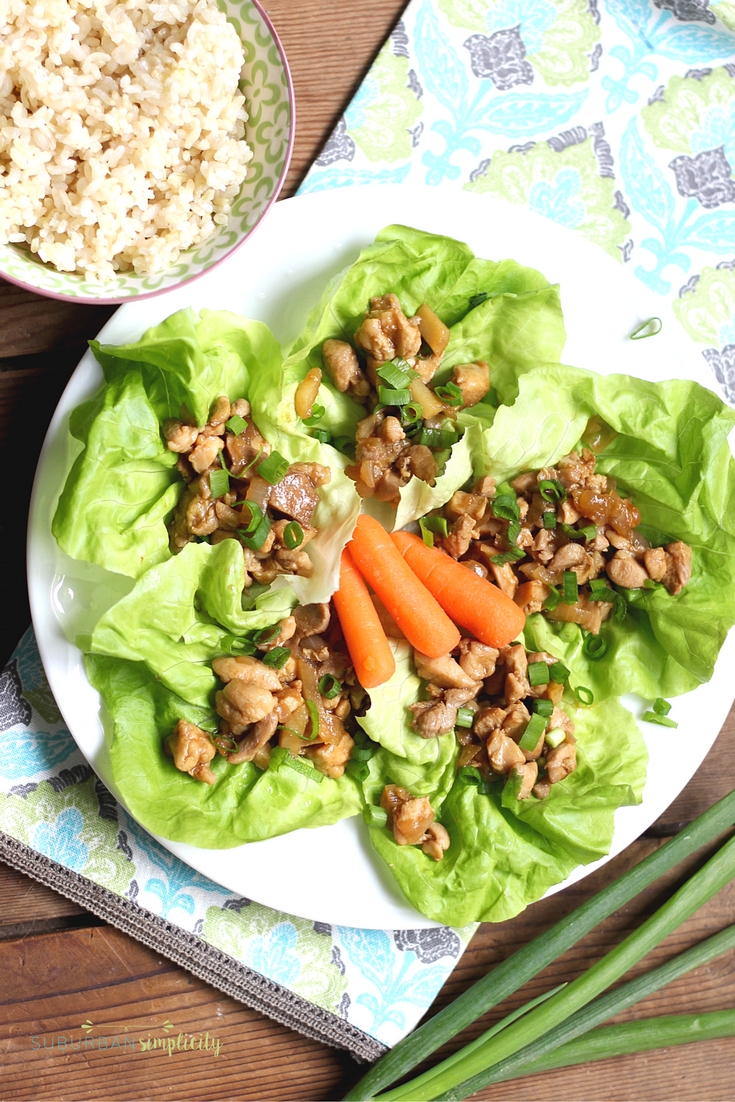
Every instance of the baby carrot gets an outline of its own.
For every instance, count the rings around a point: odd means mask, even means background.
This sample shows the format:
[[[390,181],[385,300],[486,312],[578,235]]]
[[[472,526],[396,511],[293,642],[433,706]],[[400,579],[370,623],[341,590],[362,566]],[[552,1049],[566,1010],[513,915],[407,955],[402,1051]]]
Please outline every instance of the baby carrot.
[[[525,615],[509,596],[493,584],[469,570],[440,550],[428,547],[418,536],[404,531],[392,533],[391,538],[407,563],[455,622],[470,631],[483,643],[496,648],[506,646],[522,631],[525,623]]]
[[[369,583],[412,646],[432,658],[441,657],[457,646],[460,640],[460,633],[435,599],[410,568],[381,524],[370,516],[364,514],[359,517],[349,548],[354,562],[360,572]]]
[[[332,595],[347,647],[359,682],[366,689],[374,688],[389,680],[395,670],[394,656],[364,580],[354,565],[349,551],[345,548],[341,556],[339,589]]]

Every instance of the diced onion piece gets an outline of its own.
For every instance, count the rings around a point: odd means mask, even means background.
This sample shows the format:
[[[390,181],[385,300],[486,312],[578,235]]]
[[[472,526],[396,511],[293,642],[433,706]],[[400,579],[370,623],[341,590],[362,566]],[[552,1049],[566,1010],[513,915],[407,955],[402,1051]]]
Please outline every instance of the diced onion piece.
[[[423,419],[430,419],[442,413],[447,413],[447,408],[430,388],[420,379],[413,379],[410,384],[410,388],[411,398],[421,406]]]
[[[449,341],[450,333],[447,327],[427,304],[423,304],[418,310],[419,326],[422,337],[430,347],[435,354],[443,355]]]
[[[312,408],[317,396],[322,380],[322,372],[320,368],[316,367],[310,370],[296,389],[294,400],[294,405],[297,416],[303,419],[312,416]]]

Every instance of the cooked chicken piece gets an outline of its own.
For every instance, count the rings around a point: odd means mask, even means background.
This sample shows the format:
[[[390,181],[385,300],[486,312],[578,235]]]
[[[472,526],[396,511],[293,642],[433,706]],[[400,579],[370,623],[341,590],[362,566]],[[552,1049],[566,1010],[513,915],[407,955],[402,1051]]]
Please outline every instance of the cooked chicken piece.
[[[211,408],[210,414],[207,427],[211,426],[215,428],[229,420],[233,412],[227,395],[221,395],[216,399]]]
[[[388,813],[388,825],[392,829],[395,841],[400,845],[414,845],[423,842],[427,829],[434,822],[434,812],[427,797],[414,798],[408,790],[396,785],[386,785],[381,796],[380,806]]]
[[[230,531],[234,531],[243,526],[244,523],[242,514],[238,511],[234,509],[223,501],[224,500],[215,500],[214,509],[218,522],[220,528]]]
[[[564,731],[566,735],[571,736],[574,734],[574,724],[567,714],[559,707],[555,706],[549,719],[547,726],[548,731],[559,729]]]
[[[176,768],[207,784],[215,784],[216,776],[209,767],[209,762],[215,757],[216,749],[208,734],[195,725],[180,719],[171,735],[165,740],[164,749],[173,758]]]
[[[517,494],[532,494],[537,488],[539,479],[537,477],[536,473],[532,471],[528,471],[521,474],[511,481],[511,487],[515,490]]]
[[[559,578],[566,571],[574,571],[578,576],[578,581],[582,581],[581,575],[589,575],[589,558],[584,548],[578,543],[570,542],[558,550],[548,565],[549,572]]]
[[[498,650],[473,639],[465,638],[460,641],[460,651],[459,664],[466,675],[474,681],[480,681],[490,676],[494,673],[499,653]]]
[[[386,416],[380,427],[379,432],[380,436],[389,444],[395,444],[405,439],[406,435],[397,417],[390,415]]]
[[[443,854],[450,846],[451,842],[450,837],[446,829],[439,823],[433,822],[427,828],[425,838],[421,849],[424,853],[438,861],[443,859]]]
[[[513,770],[513,774],[521,778],[521,785],[515,797],[520,800],[529,798],[538,777],[538,767],[536,761],[532,760],[522,765],[515,766]]]
[[[541,563],[546,566],[551,562],[559,549],[559,537],[555,530],[541,529],[534,538],[532,553],[534,558]]]
[[[293,551],[286,548],[278,548],[275,554],[276,565],[280,573],[297,575],[303,577],[310,578],[314,571],[314,564],[307,553],[298,549]]]
[[[294,637],[296,630],[296,621],[292,614],[280,621],[278,625],[278,632],[271,638],[264,642],[255,644],[259,650],[266,652],[270,651],[277,647],[281,647]],[[280,669],[278,673],[281,679],[283,675]]]
[[[344,341],[330,339],[325,341],[322,350],[323,361],[326,369],[338,390],[343,393],[347,393],[359,401],[363,399],[370,393],[370,385],[361,368],[356,354],[352,346]]]
[[[433,659],[414,649],[414,659],[419,677],[445,689],[457,688],[470,689],[478,692],[481,687],[480,679],[475,679],[469,676],[460,665],[448,654],[439,658]]]
[[[518,587],[518,580],[510,564],[506,563],[499,565],[493,562],[489,562],[489,569],[492,581],[506,594],[512,599],[514,598]]]
[[[277,714],[273,711],[254,724],[249,732],[238,745],[238,750],[227,753],[227,761],[231,764],[239,764],[253,760],[258,752],[273,736],[276,732],[279,721]]]
[[[302,694],[302,682],[297,680],[291,684],[286,686],[278,691],[275,695],[275,702],[274,713],[277,717],[279,723],[285,723],[289,716],[302,706],[304,702]]]
[[[304,467],[317,465],[300,464],[291,466],[282,480],[271,488],[269,496],[269,505],[303,525],[311,526],[312,516],[319,500],[315,484]]]
[[[415,477],[431,485],[436,478],[438,467],[434,455],[428,446],[420,444],[412,444],[408,451],[411,471]]]
[[[488,364],[483,361],[468,364],[458,365],[453,368],[453,381],[460,389],[462,393],[462,407],[465,408],[473,406],[486,396],[490,388],[490,373]]]
[[[665,550],[667,557],[667,568],[663,583],[672,595],[678,595],[691,577],[692,548],[680,540],[666,546]]]
[[[646,571],[649,577],[653,580],[658,582],[662,581],[666,573],[667,566],[666,553],[663,547],[649,548],[644,553],[643,560]]]
[[[495,479],[490,476],[483,476],[478,479],[473,488],[472,493],[489,498],[495,497],[496,487]]]
[[[568,491],[579,486],[585,486],[590,477],[594,476],[595,466],[595,457],[588,449],[584,448],[580,455],[577,451],[573,451],[568,455],[559,460],[557,477]]]
[[[484,579],[488,579],[488,570],[484,565],[475,559],[468,558],[461,560],[460,564],[478,576]]]
[[[218,521],[206,478],[197,478],[186,486],[176,508],[170,528],[170,544],[172,552],[177,553],[195,536],[208,536],[218,528]]]
[[[644,566],[638,562],[632,553],[628,551],[622,550],[616,553],[606,566],[607,574],[613,583],[622,587],[634,589],[642,587],[648,578],[648,574]]]
[[[492,768],[496,773],[507,774],[515,766],[521,766],[525,764],[525,757],[523,752],[514,740],[499,729],[493,732],[487,742],[487,752],[489,761]]]
[[[544,603],[551,593],[550,587],[544,582],[531,580],[521,584],[517,590],[514,598],[515,602],[527,616],[539,611],[543,608]]]
[[[449,520],[454,521],[464,515],[468,515],[475,520],[480,520],[484,516],[487,506],[487,497],[475,492],[469,493],[462,491],[456,491],[444,507],[444,514]]]
[[[417,318],[408,319],[404,313],[395,293],[370,299],[370,311],[355,333],[353,340],[380,364],[398,357],[408,359],[417,355],[421,347],[422,337]]]
[[[188,459],[194,471],[200,474],[207,470],[212,465],[224,446],[223,441],[217,436],[206,437],[201,433],[195,447],[189,454]]]
[[[334,779],[342,776],[354,745],[354,741],[348,733],[343,728],[333,741],[314,746],[308,746],[303,755],[310,759],[318,770],[325,775]],[[339,723],[338,717],[334,717],[335,723]]]
[[[167,444],[167,448],[173,452],[183,454],[190,453],[195,444],[200,431],[197,427],[186,425],[175,419],[170,419],[163,423],[163,434]]]
[[[571,500],[568,498],[558,506],[558,518],[563,524],[574,525],[580,518],[580,514],[573,504]]]
[[[413,715],[412,726],[421,737],[426,739],[444,735],[452,731],[455,725],[459,707],[463,706],[476,695],[477,689],[451,689],[441,693],[438,699],[414,703],[408,707]]]
[[[546,767],[549,784],[555,784],[562,780],[576,769],[576,746],[573,740],[568,739],[549,752],[546,757]]]
[[[255,465],[255,461],[259,462],[268,457],[271,451],[271,447],[253,423],[245,414],[238,414],[247,420],[246,427],[243,432],[236,435],[228,431],[225,435],[225,446],[230,459],[229,468],[233,474],[238,475],[252,464],[251,471]],[[237,412],[238,401],[233,406],[233,412]]]
[[[259,685],[236,680],[227,682],[224,689],[215,693],[215,707],[218,714],[226,720],[235,736],[242,735],[247,727],[263,719],[273,711],[275,706],[274,696],[269,690]]]
[[[222,681],[227,682],[237,680],[262,687],[272,692],[278,692],[281,688],[281,683],[278,672],[253,656],[241,655],[236,657],[223,656],[215,659],[212,664],[213,671]]]
[[[508,704],[512,704],[529,695],[530,687],[527,676],[527,661],[525,649],[521,643],[516,645],[505,648],[500,652],[505,663],[506,671],[504,695]]]
[[[481,707],[476,714],[473,725],[473,733],[479,738],[484,739],[494,731],[501,728],[506,714],[506,709],[498,706]]]
[[[467,514],[459,517],[451,526],[449,536],[442,538],[441,546],[451,557],[458,559],[468,551],[476,532],[476,523],[471,515]]]
[[[311,604],[297,606],[292,613],[295,622],[296,634],[301,637],[324,633],[330,625],[330,609],[328,603],[313,603]]]
[[[501,726],[502,732],[517,742],[520,740],[530,720],[530,713],[522,702],[517,702],[507,708]]]

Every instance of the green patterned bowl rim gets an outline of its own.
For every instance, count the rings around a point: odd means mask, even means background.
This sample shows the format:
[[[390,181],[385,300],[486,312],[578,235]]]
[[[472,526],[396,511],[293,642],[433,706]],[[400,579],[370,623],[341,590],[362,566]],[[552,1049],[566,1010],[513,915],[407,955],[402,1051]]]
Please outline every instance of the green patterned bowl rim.
[[[246,96],[248,115],[246,137],[253,151],[247,177],[233,206],[227,226],[197,246],[182,253],[176,266],[156,274],[120,273],[110,282],[97,283],[80,274],[59,272],[33,255],[27,247],[11,244],[0,246],[0,277],[10,283],[49,298],[91,304],[116,304],[158,296],[199,278],[226,259],[247,240],[264,219],[278,197],[286,178],[293,150],[295,130],[295,100],[293,83],[285,51],[271,20],[258,0],[216,0],[236,29],[245,49],[245,74],[241,86]]]

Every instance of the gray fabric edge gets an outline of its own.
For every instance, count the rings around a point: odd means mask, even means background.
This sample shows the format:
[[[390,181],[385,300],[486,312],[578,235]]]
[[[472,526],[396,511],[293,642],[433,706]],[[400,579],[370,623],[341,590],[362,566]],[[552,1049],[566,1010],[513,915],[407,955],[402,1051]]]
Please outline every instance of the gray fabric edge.
[[[330,1046],[346,1050],[359,1062],[373,1062],[387,1051],[387,1047],[354,1026],[261,975],[192,934],[168,922],[129,899],[119,896],[85,877],[62,866],[0,830],[0,860],[63,895],[236,1000],[294,1030]]]

